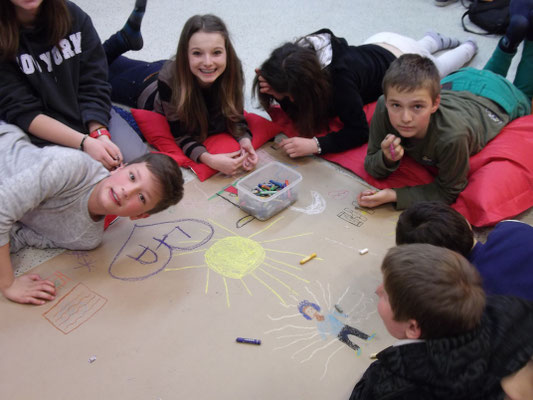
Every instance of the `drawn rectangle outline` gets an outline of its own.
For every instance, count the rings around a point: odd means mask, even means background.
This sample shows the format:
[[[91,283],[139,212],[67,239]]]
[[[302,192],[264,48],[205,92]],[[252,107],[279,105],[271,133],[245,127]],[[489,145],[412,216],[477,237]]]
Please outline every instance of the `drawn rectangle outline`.
[[[66,335],[76,329],[87,321],[107,303],[107,299],[95,292],[90,289],[82,283],[79,283],[73,288],[58,301],[54,306],[44,313],[43,312],[43,317],[49,322],[57,329]],[[53,318],[51,318],[47,315],[54,311],[64,301],[68,298],[69,300],[73,296],[75,291],[80,291],[84,290],[89,293],[94,295],[97,299],[96,305],[103,300],[102,304],[94,310],[88,315],[83,316],[83,319],[78,323],[71,329],[67,330],[60,327],[61,324],[56,324]]]

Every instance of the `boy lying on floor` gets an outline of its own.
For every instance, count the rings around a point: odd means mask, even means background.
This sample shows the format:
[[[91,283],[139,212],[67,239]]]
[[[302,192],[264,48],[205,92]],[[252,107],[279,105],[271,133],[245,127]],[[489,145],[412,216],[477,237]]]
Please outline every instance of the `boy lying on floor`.
[[[73,250],[91,250],[101,243],[104,227],[104,217],[109,214],[137,219],[147,217],[179,202],[183,196],[183,178],[178,164],[171,158],[162,154],[147,154],[110,172],[101,164],[82,151],[59,146],[37,147],[31,143],[25,133],[16,126],[0,123],[0,205],[0,290],[5,297],[15,302],[24,303],[43,304],[48,300],[54,299],[55,289],[53,282],[41,279],[36,273],[14,277],[10,254],[26,246],[45,248],[57,247]]]
[[[438,168],[438,173],[434,181],[428,184],[408,187],[388,188],[380,191],[366,190],[358,195],[358,205],[371,208],[387,203],[396,203],[396,209],[405,209],[415,202],[425,200],[438,200],[451,205],[468,184],[469,158],[483,149],[510,121],[530,113],[533,94],[533,75],[530,70],[533,60],[533,41],[526,40],[513,84],[505,78],[515,53],[507,53],[497,46],[483,70],[468,67],[451,74],[440,81],[438,70],[430,59],[413,54],[405,54],[392,62],[383,79],[383,96],[379,99],[371,122],[368,148],[364,163],[365,169],[372,176],[379,179],[386,178],[398,168],[404,155],[408,155],[420,164]]]

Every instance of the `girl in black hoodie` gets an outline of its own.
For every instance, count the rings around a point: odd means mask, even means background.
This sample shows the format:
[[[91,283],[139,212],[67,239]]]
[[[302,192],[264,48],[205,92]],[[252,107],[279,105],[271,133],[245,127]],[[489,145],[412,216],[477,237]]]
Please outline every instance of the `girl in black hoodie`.
[[[0,4],[0,118],[19,126],[28,133],[33,143],[40,146],[55,144],[79,149],[86,152],[110,170],[119,165],[147,152],[147,147],[123,119],[111,109],[110,86],[107,80],[107,62],[100,40],[88,15],[72,2],[63,0],[34,0],[30,2],[22,0],[2,0]]]

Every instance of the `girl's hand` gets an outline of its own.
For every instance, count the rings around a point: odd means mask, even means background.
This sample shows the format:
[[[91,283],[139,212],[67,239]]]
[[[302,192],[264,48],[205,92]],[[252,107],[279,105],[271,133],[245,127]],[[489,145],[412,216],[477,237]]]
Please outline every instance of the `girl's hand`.
[[[199,160],[210,167],[223,173],[230,176],[236,175],[241,170],[244,159],[247,157],[247,153],[243,154],[241,150],[239,150],[231,153],[213,154],[206,152],[200,155]]]
[[[404,150],[400,143],[401,143],[401,138],[389,133],[383,140],[381,143],[381,148],[386,162],[394,163],[402,159],[404,154]]]
[[[360,193],[357,198],[357,201],[360,206],[368,208],[373,208],[379,206],[383,204],[392,202],[396,202],[397,198],[395,190],[390,189],[385,189],[380,191],[374,190],[366,190]]]
[[[283,139],[280,143],[280,147],[286,152],[288,156],[292,158],[310,155],[314,154],[318,152],[316,141],[312,138],[292,137],[294,138]]]
[[[276,100],[280,101],[281,100],[285,97],[284,95],[277,92],[273,89],[272,88],[265,78],[261,76],[261,72],[259,69],[255,69],[255,71],[258,77],[259,85],[259,89],[260,93],[264,93],[273,96]]]
[[[5,297],[14,302],[21,303],[28,303],[37,305],[41,305],[45,303],[45,301],[54,300],[56,291],[54,284],[48,280],[44,280],[37,274],[28,274],[30,275],[25,275],[15,278],[11,286],[3,290]]]
[[[97,139],[89,137],[85,139],[83,150],[87,153],[94,159],[101,162],[109,171],[117,167],[122,163],[123,159],[121,152],[117,146],[106,136],[99,136]]]
[[[253,147],[250,139],[244,138],[239,141],[241,148],[242,154],[247,155],[243,161],[242,166],[244,170],[249,171],[253,169],[256,165],[258,161],[258,157]]]

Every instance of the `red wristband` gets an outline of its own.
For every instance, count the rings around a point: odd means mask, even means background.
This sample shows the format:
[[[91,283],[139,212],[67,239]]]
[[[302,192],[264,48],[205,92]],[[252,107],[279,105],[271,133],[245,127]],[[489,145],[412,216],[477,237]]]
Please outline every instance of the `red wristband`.
[[[111,136],[109,132],[106,128],[99,128],[90,133],[90,137],[95,138],[97,138],[101,136],[107,136],[110,140],[111,138]]]

